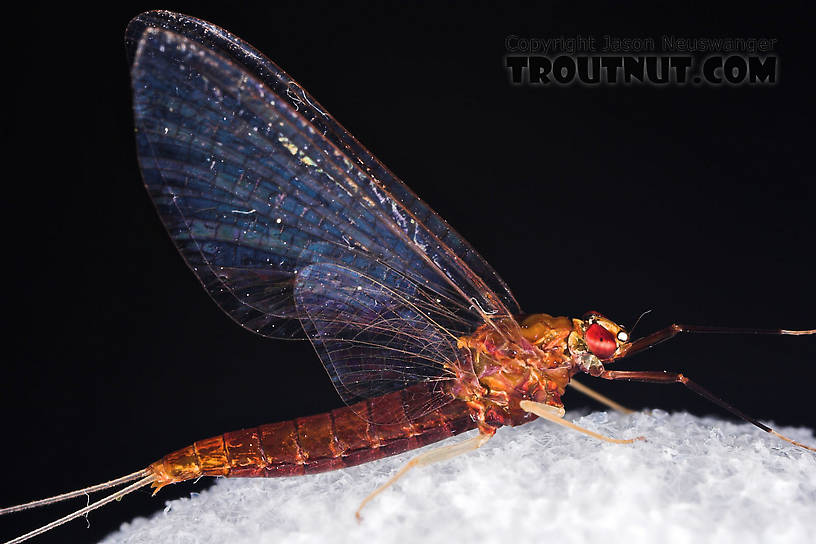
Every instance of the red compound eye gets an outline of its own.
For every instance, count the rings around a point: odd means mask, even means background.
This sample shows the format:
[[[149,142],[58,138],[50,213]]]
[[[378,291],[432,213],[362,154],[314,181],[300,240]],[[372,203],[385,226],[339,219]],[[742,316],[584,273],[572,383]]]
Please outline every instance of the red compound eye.
[[[608,359],[614,354],[617,348],[617,344],[614,335],[596,322],[588,327],[585,335],[585,339],[590,350],[595,355],[600,359]]]

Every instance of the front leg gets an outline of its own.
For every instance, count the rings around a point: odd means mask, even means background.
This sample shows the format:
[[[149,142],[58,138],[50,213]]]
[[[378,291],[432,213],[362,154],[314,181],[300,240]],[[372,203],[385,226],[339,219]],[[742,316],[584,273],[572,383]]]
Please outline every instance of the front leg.
[[[779,438],[804,449],[816,452],[816,449],[793,440],[779,433],[726,402],[680,373],[664,371],[636,371],[614,370],[603,370],[598,377],[611,380],[637,381],[651,383],[680,383],[705,398],[740,418]],[[790,334],[798,331],[786,331],[785,334]]]

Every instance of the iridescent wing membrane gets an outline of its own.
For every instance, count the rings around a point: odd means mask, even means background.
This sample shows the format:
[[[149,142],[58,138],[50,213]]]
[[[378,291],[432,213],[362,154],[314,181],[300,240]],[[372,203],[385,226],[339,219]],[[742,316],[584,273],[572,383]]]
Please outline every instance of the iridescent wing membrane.
[[[489,317],[521,313],[516,301],[501,279],[467,243],[362,146],[285,73],[249,45],[216,26],[197,19],[166,12],[149,12],[134,19],[128,27],[127,42],[131,63],[137,145],[144,182],[178,250],[218,305],[240,325],[263,336],[280,338],[309,336],[343,400],[349,403],[399,389],[414,383],[450,379],[450,365],[457,360],[455,337],[471,331]]]
[[[294,300],[302,315],[303,325],[321,359],[342,381],[334,382],[343,399],[366,398],[405,388],[419,381],[427,382],[427,394],[419,404],[402,406],[410,420],[450,400],[441,384],[456,376],[452,363],[456,360],[456,336],[443,323],[452,321],[441,305],[436,302],[435,294],[394,271],[373,264],[366,273],[333,263],[321,263],[309,266],[297,275]],[[384,414],[377,414],[378,421],[388,421]]]

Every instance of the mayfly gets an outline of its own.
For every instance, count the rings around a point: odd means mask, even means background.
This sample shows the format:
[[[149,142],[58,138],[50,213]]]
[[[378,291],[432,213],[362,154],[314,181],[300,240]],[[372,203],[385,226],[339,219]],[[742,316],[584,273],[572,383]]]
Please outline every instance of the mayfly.
[[[503,281],[481,256],[356,140],[287,74],[248,44],[208,22],[168,12],[146,12],[128,24],[127,43],[131,69],[137,148],[144,182],[161,219],[185,261],[218,306],[243,328],[268,338],[309,338],[346,406],[330,412],[232,432],[193,443],[127,476],[61,495],[0,510],[3,515],[127,484],[121,490],[10,542],[22,542],[146,486],[154,488],[203,476],[270,477],[309,474],[352,466],[418,448],[476,428],[472,438],[421,453],[364,500],[360,508],[412,468],[448,459],[482,446],[502,426],[516,426],[540,417],[607,442],[629,444],[641,438],[608,438],[564,420],[563,394],[568,385],[619,411],[626,409],[572,379],[581,371],[599,379],[681,384],[740,418],[796,446],[815,451],[772,430],[677,372],[610,370],[608,365],[683,333],[729,333],[813,336],[816,330],[766,330],[674,325],[634,341],[626,329],[594,311],[578,319],[524,313]]]

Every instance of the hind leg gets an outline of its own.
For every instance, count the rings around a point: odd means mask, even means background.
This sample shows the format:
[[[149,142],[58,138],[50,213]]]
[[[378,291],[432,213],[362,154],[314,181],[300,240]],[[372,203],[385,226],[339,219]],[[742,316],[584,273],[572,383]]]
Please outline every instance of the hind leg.
[[[473,437],[458,443],[439,447],[423,453],[413,458],[407,463],[393,476],[364,499],[356,511],[356,518],[361,519],[361,511],[365,505],[369,502],[377,495],[392,485],[409,471],[413,468],[427,465],[447,460],[457,456],[479,448],[493,435],[480,433]]]

